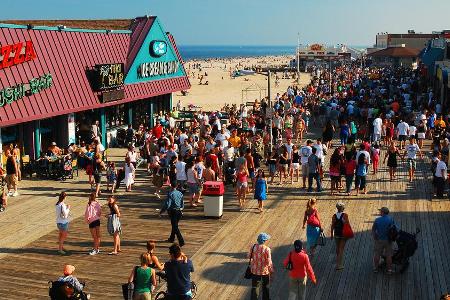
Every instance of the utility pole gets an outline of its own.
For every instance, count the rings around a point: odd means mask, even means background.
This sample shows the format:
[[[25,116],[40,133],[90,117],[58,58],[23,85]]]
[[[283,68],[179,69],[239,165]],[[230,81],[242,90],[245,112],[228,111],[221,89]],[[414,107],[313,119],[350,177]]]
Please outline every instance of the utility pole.
[[[297,52],[297,84],[300,84],[300,61],[299,63],[300,55],[299,53],[300,49],[300,37],[298,32]]]
[[[273,141],[272,127],[273,117],[272,105],[271,96],[271,72],[269,68],[268,69],[268,92],[268,100],[269,116],[270,116],[269,123],[270,141],[270,151],[272,151]]]

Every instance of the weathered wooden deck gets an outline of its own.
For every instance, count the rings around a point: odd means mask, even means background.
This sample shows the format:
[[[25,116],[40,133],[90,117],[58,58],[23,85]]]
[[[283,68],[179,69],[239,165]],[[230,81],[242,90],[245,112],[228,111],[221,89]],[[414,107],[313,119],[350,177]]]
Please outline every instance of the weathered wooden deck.
[[[401,163],[396,181],[390,182],[384,165],[377,176],[369,175],[369,194],[355,197],[308,194],[296,185],[270,186],[269,200],[265,203],[267,210],[262,214],[256,214],[256,201],[249,201],[247,209],[243,212],[236,211],[237,204],[231,193],[226,195],[224,219],[219,220],[203,219],[201,209],[193,210],[187,209],[180,226],[187,242],[185,250],[193,259],[196,270],[194,278],[198,285],[198,299],[249,299],[250,282],[242,278],[247,262],[246,253],[260,231],[268,232],[272,237],[268,245],[272,248],[276,271],[271,288],[271,299],[287,299],[287,273],[280,264],[291,248],[291,243],[296,239],[305,239],[305,231],[300,228],[307,199],[314,196],[318,198],[318,210],[328,236],[330,222],[338,200],[344,200],[356,237],[347,244],[345,256],[345,269],[339,272],[334,270],[335,251],[334,242],[329,239],[325,247],[319,248],[312,262],[318,281],[316,286],[308,283],[307,299],[438,299],[441,294],[450,290],[450,267],[448,263],[450,239],[450,201],[431,201],[431,190],[429,166],[428,162],[419,162],[416,181],[408,183],[406,166]],[[0,214],[0,221],[4,234],[0,239],[0,252],[7,255],[0,260],[0,299],[47,299],[47,281],[58,277],[65,262],[77,267],[76,275],[87,282],[87,289],[94,299],[121,299],[120,284],[125,282],[132,266],[137,263],[139,254],[145,250],[145,243],[147,239],[166,240],[171,225],[167,219],[159,219],[155,210],[159,205],[159,200],[154,198],[150,180],[141,178],[135,191],[129,194],[119,193],[123,228],[122,243],[123,253],[114,257],[105,254],[112,248],[112,240],[102,225],[103,240],[102,253],[92,257],[86,254],[91,245],[90,234],[82,219],[78,218],[71,223],[67,246],[72,255],[62,257],[55,253],[57,233],[54,229],[54,194],[63,187],[83,197],[73,197],[68,202],[76,206],[77,216],[84,208],[89,190],[74,183],[46,184],[30,194],[43,195],[23,199],[28,205],[21,204],[22,198],[13,199],[7,213]],[[371,263],[373,245],[369,230],[380,206],[388,206],[397,223],[406,231],[414,232],[417,227],[422,231],[418,236],[419,248],[411,261],[410,267],[405,273],[389,276],[382,273],[373,274]],[[161,241],[158,251],[159,256],[164,259],[168,244]],[[36,240],[25,244],[19,240],[38,234]],[[41,222],[53,227],[42,229]],[[329,180],[325,179],[324,186],[329,188]]]

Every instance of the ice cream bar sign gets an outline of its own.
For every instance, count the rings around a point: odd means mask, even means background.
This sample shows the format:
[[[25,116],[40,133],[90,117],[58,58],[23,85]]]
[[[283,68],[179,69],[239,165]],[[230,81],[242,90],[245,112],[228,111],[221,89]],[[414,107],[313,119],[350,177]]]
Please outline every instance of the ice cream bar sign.
[[[25,42],[21,42],[11,45],[2,45],[0,48],[0,69],[8,68],[12,66],[21,64],[25,62],[30,61],[36,58],[36,53],[35,53],[32,41],[27,41]]]

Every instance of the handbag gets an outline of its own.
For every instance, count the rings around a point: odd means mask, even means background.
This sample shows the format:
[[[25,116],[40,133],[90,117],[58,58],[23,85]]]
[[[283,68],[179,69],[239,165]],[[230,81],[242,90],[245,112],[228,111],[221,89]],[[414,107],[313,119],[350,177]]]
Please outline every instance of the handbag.
[[[344,223],[343,226],[342,232],[342,236],[347,239],[350,239],[354,237],[354,234],[352,229],[349,223]]]
[[[325,246],[326,244],[326,237],[323,231],[322,231],[319,236],[317,240],[316,245],[321,246]]]
[[[255,245],[253,245],[251,252],[250,259],[249,257],[249,262],[246,270],[244,276],[245,279],[252,279],[252,274],[250,264],[251,266],[251,261],[253,253],[253,252]]]
[[[287,262],[286,269],[290,271],[293,270],[293,264],[291,260],[291,253],[293,252],[290,252],[289,255],[288,264]]]

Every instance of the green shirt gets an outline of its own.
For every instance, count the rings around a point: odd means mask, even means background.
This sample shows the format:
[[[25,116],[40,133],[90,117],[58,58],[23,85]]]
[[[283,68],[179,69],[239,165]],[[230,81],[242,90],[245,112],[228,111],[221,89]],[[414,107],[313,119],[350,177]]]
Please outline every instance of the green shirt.
[[[141,267],[139,267],[136,272],[135,287],[135,292],[138,293],[143,293],[150,292],[151,282],[152,269],[149,267],[145,269]]]

